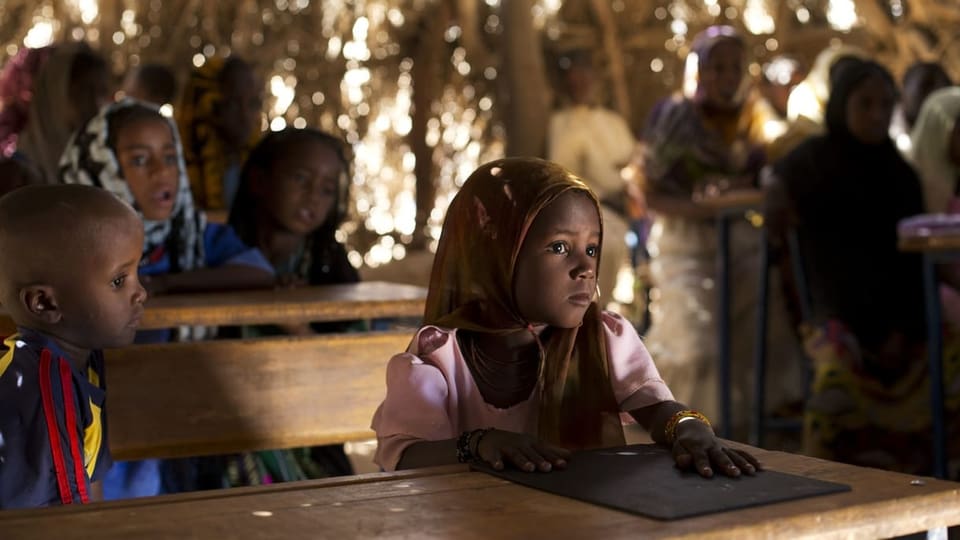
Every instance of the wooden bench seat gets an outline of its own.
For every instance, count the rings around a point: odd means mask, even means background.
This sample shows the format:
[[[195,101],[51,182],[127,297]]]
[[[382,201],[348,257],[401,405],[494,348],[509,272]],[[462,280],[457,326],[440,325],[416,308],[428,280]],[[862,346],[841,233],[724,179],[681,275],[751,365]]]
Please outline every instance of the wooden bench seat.
[[[196,456],[328,444],[373,437],[369,427],[373,413],[385,395],[385,368],[390,357],[405,350],[412,336],[410,332],[364,333],[140,345],[106,351],[106,366],[110,446],[115,460]]]

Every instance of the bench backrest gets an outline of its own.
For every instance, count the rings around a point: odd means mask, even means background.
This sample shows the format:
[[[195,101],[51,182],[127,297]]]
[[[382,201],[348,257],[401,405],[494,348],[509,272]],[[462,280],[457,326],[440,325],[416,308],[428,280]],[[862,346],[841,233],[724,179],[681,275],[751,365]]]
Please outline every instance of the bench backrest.
[[[110,446],[115,459],[182,457],[328,444],[372,437],[369,421],[385,394],[385,368],[390,357],[405,350],[411,338],[411,332],[391,332],[213,341],[133,346],[106,352],[106,366]]]

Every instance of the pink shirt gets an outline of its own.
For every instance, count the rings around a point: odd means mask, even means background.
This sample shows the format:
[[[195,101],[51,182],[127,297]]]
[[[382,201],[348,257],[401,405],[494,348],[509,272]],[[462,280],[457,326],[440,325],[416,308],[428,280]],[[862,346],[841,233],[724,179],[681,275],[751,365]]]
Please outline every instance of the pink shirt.
[[[442,440],[455,438],[464,431],[490,427],[517,432],[536,433],[538,404],[536,390],[527,400],[503,410],[485,402],[465,362],[456,338],[456,330],[426,325],[418,331],[407,352],[396,355],[390,360],[387,369],[387,395],[373,417],[372,427],[377,433],[378,445],[374,461],[385,470],[394,470],[406,446],[421,440]],[[661,378],[650,356],[632,325],[615,313],[603,312],[603,319],[612,389],[622,411],[630,411],[674,398]]]

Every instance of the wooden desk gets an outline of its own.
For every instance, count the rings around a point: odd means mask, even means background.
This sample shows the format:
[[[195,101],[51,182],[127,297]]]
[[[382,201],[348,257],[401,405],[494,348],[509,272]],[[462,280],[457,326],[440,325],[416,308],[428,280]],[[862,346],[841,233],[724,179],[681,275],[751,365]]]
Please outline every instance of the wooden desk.
[[[212,326],[297,323],[392,317],[422,317],[427,290],[421,287],[383,282],[361,282],[351,284],[279,289],[166,295],[148,299],[140,329],[158,329],[175,327],[181,325]],[[0,311],[0,330],[9,330],[5,335],[13,332],[15,328],[4,311]]]
[[[749,210],[759,210],[762,206],[764,198],[763,192],[758,189],[740,189],[724,192],[718,195],[694,199],[697,204],[714,210],[717,216],[718,246],[717,272],[718,292],[718,388],[720,418],[719,432],[725,439],[729,437],[732,424],[732,417],[730,395],[730,300],[731,296],[730,271],[730,227],[731,219]]]
[[[901,251],[921,254],[923,258],[923,280],[928,332],[927,336],[931,394],[931,408],[933,419],[933,442],[934,472],[939,478],[947,477],[947,446],[945,422],[943,379],[941,316],[941,309],[939,293],[939,281],[936,275],[936,264],[960,259],[960,235],[948,234],[940,234],[932,236],[900,236],[898,246]]]
[[[657,521],[533,490],[458,466],[266,486],[194,493],[60,508],[0,512],[0,529],[5,540],[64,540],[96,537],[100,540],[135,538],[458,538],[604,538],[791,538],[814,535],[837,538],[873,538],[907,534],[960,524],[960,484],[926,478],[923,485],[911,485],[914,477],[757,449],[758,456],[772,469],[849,484],[853,491],[674,521]]]

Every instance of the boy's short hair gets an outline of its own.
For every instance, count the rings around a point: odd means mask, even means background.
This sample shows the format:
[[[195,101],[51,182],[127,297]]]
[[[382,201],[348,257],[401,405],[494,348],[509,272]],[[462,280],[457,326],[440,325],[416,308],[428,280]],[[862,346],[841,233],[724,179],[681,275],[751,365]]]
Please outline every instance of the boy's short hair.
[[[17,263],[0,264],[0,302],[15,316],[17,311],[10,309],[15,305],[19,289],[27,284],[60,279],[70,273],[70,259],[87,252],[95,240],[101,226],[119,219],[132,219],[139,223],[137,216],[129,206],[108,192],[91,186],[75,185],[33,185],[19,188],[0,198],[0,253]]]

